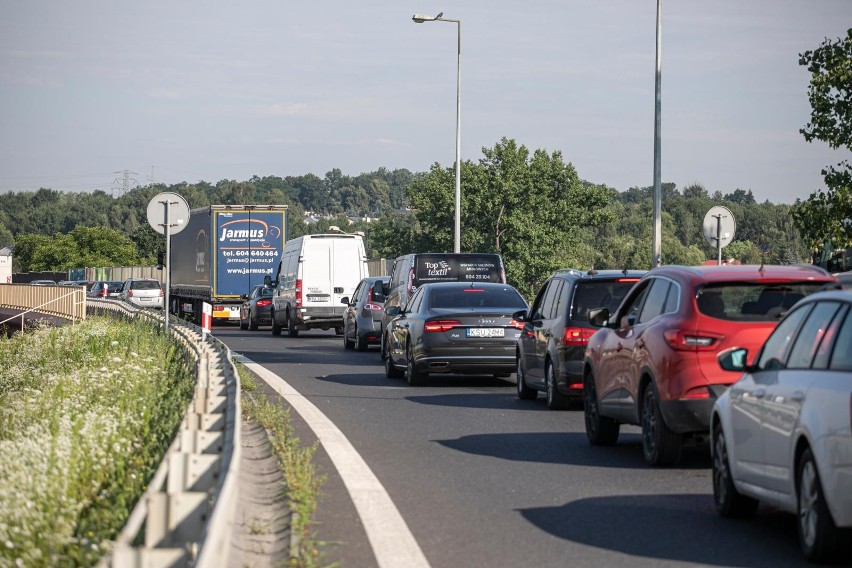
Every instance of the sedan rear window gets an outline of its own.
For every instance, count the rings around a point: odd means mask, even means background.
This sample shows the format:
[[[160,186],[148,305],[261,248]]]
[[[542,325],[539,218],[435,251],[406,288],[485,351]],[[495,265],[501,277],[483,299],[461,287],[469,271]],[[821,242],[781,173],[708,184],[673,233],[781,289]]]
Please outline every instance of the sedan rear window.
[[[798,282],[765,284],[740,282],[712,283],[699,289],[696,299],[699,312],[712,317],[732,321],[756,321],[777,322],[797,301],[819,289],[823,283],[809,282]]]
[[[517,291],[512,288],[458,288],[454,287],[431,291],[430,302],[432,308],[515,308],[519,309],[527,307],[524,300]]]

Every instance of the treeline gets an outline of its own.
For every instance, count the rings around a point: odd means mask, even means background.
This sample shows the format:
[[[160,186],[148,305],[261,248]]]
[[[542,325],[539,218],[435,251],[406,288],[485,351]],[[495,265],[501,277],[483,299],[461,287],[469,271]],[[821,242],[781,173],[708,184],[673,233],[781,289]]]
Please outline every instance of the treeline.
[[[285,204],[290,206],[289,237],[328,231],[329,225],[338,225],[349,231],[364,231],[370,258],[391,258],[409,251],[452,251],[454,219],[454,169],[435,163],[427,173],[384,169],[349,177],[336,168],[323,176],[253,177],[249,180],[149,185],[115,197],[101,191],[68,193],[48,189],[0,195],[0,246],[15,244],[14,271],[65,270],[96,260],[112,265],[153,263],[164,239],[147,225],[146,208],[153,195],[167,190],[182,195],[193,209],[212,204]],[[462,163],[462,249],[499,253],[506,259],[508,279],[527,295],[555,268],[648,268],[651,264],[653,203],[651,187],[634,187],[624,192],[581,180],[573,166],[557,152],[532,151],[505,137],[492,148],[483,148],[483,158]],[[722,254],[745,263],[806,263],[809,251],[792,222],[789,205],[756,202],[750,191],[739,189],[731,193],[711,192],[697,183],[679,190],[674,184],[663,184],[662,252],[664,264],[699,264],[717,254],[704,238],[701,225],[706,212],[715,205],[728,206],[736,220],[736,239]],[[305,223],[306,210],[319,217],[319,222]]]

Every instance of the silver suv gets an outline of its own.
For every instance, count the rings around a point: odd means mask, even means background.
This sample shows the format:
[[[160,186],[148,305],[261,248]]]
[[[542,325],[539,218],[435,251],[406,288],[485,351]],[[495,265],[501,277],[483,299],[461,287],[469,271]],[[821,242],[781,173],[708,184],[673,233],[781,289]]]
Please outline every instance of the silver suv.
[[[161,285],[159,281],[155,279],[139,278],[129,278],[123,283],[120,293],[120,298],[137,306],[162,309],[163,305],[164,293]]]

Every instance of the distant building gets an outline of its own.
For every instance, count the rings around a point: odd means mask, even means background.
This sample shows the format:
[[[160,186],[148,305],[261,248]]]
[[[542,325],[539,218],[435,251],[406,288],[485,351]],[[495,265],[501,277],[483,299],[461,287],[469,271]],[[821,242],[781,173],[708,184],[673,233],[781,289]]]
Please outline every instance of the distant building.
[[[12,249],[8,247],[0,248],[0,283],[12,283],[12,269],[13,253]]]

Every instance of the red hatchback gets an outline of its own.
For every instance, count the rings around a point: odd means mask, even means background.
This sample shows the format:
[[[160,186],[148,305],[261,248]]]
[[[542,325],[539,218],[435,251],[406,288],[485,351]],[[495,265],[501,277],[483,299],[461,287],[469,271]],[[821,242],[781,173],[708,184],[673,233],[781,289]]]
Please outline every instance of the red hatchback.
[[[751,354],[756,353],[787,310],[797,301],[836,279],[824,270],[811,266],[664,266],[648,272],[631,290],[613,314],[603,307],[590,313],[590,323],[603,326],[590,338],[584,360],[584,400],[587,437],[592,445],[613,445],[618,439],[620,423],[641,425],[644,459],[652,465],[671,465],[679,460],[684,438],[708,432],[710,413],[714,402],[742,373],[721,370],[716,359],[717,352],[733,347],[745,347]]]

